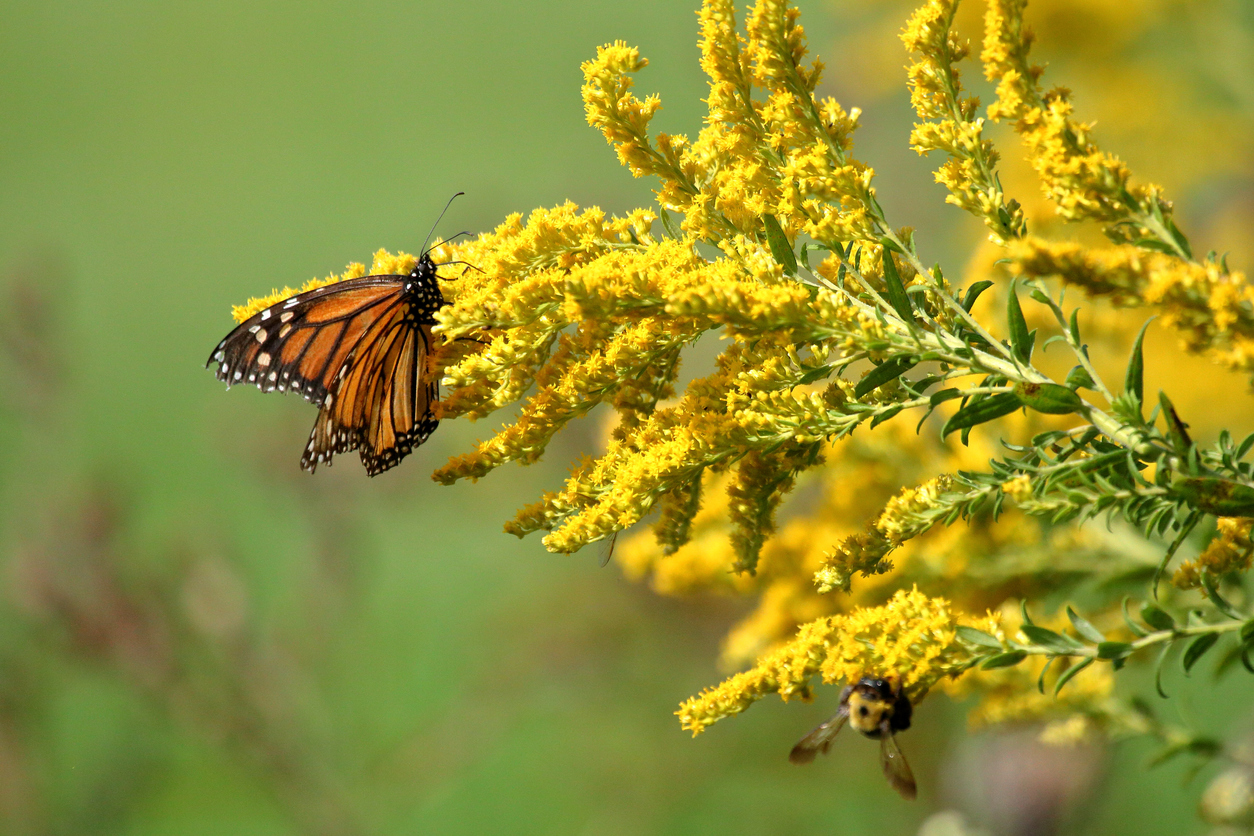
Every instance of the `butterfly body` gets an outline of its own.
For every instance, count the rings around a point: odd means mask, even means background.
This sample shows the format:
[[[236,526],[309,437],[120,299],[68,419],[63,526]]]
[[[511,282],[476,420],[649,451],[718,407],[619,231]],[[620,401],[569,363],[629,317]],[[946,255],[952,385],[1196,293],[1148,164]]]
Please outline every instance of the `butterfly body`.
[[[427,368],[436,313],[445,302],[438,283],[437,266],[425,252],[407,275],[371,275],[342,281],[293,296],[261,311],[236,327],[214,350],[206,365],[217,364],[216,376],[227,384],[248,383],[267,391],[294,391],[321,408],[300,464],[312,473],[320,463],[330,463],[335,454],[359,449],[364,467],[373,476],[395,465],[429,436],[438,424],[431,410],[438,397],[438,384]]]

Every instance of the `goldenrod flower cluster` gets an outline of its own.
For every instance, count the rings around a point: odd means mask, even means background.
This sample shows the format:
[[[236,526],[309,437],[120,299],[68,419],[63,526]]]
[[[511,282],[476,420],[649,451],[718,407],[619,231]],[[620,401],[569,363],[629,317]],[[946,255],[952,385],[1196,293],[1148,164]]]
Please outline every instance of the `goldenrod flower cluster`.
[[[1247,374],[1254,369],[1254,289],[1240,271],[1229,271],[1214,260],[1198,263],[1160,252],[1142,250],[1131,245],[1097,248],[1031,237],[1015,243],[1008,249],[1017,269],[1028,276],[1056,277],[1093,295],[1109,297],[1117,306],[1153,305],[1161,314],[1165,324],[1180,332],[1186,349],[1208,355],[1213,361]]]
[[[441,286],[450,303],[437,313],[444,396],[439,417],[479,419],[513,408],[504,426],[434,473],[440,483],[482,478],[506,462],[534,463],[564,426],[604,405],[612,415],[603,452],[575,462],[566,483],[518,512],[505,529],[519,536],[541,531],[546,549],[568,553],[646,522],[619,542],[614,556],[626,574],[667,595],[750,595],[756,605],[726,636],[720,662],[738,673],[681,706],[680,721],[695,733],[769,695],[810,697],[815,677],[835,685],[867,676],[896,677],[915,702],[941,681],[982,697],[973,720],[1053,720],[1048,737],[1070,741],[1095,729],[1154,730],[1118,707],[1115,668],[1151,644],[1236,630],[1229,622],[1177,628],[1166,611],[1149,610],[1147,626],[1125,620],[1118,599],[1097,595],[1086,616],[1003,631],[1005,605],[1162,571],[1206,516],[1223,515],[1216,540],[1174,575],[1179,590],[1250,567],[1254,486],[1230,437],[1205,450],[1194,443],[1166,397],[1151,418],[1138,342],[1120,388],[1104,383],[1073,313],[1063,309],[1055,278],[1126,307],[1152,305],[1196,353],[1243,373],[1253,371],[1254,291],[1223,260],[1196,261],[1159,188],[1135,185],[1125,164],[1098,148],[1063,89],[1041,90],[1041,69],[1029,63],[1023,0],[990,0],[981,59],[998,98],[985,112],[962,90],[958,68],[969,48],[953,29],[958,0],[925,1],[905,25],[916,151],[949,156],[935,177],[949,189],[948,202],[982,219],[990,238],[959,289],[924,258],[910,228],[893,225],[876,199],[872,169],[852,155],[859,110],[815,95],[823,65],[808,63],[799,12],[783,0],[756,0],[741,32],[731,0],[705,0],[699,13],[701,66],[709,77],[708,113],[697,137],[649,133],[660,99],[635,96],[634,77],[648,65],[635,47],[615,41],[582,66],[584,113],[635,176],[657,177],[657,207],[617,217],[571,204],[510,216],[491,233],[440,248],[440,259],[474,266]],[[1045,194],[1064,221],[1098,220],[1117,244],[1100,248],[1049,240],[1003,187],[986,120],[1012,120]],[[681,386],[680,365],[694,342],[718,336],[721,352]],[[1058,373],[1036,365],[1042,347],[1060,341],[1075,367]],[[414,256],[378,254],[371,272],[406,272]],[[1071,657],[1081,666],[1043,676],[1040,665]],[[1059,701],[1037,690],[1048,681],[1067,688]],[[1071,524],[1101,514],[1111,530]]]
[[[1218,523],[1217,535],[1197,558],[1182,563],[1173,576],[1173,583],[1180,589],[1196,589],[1202,585],[1201,574],[1207,572],[1216,577],[1221,577],[1230,572],[1247,572],[1254,563],[1254,540],[1251,536],[1254,520],[1247,518],[1221,518]]]
[[[855,682],[865,676],[894,677],[908,694],[917,699],[943,677],[957,675],[970,667],[975,658],[969,648],[957,639],[957,626],[964,624],[996,629],[993,617],[975,618],[955,612],[947,600],[929,597],[914,589],[898,591],[884,606],[853,609],[849,613],[818,619],[803,626],[794,639],[765,655],[752,670],[737,674],[718,686],[684,702],[677,713],[684,728],[699,733],[714,722],[741,712],[767,694],[776,693],[786,700],[796,696],[807,699],[811,696],[810,682],[817,674],[828,683]]]

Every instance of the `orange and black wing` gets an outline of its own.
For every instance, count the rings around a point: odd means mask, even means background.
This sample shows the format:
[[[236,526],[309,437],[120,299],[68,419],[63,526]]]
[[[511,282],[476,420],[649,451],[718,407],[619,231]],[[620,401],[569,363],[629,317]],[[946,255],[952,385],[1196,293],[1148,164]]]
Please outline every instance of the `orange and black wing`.
[[[437,383],[426,367],[431,343],[431,324],[420,319],[415,305],[408,301],[401,301],[372,323],[338,371],[315,424],[300,466],[312,472],[319,463],[329,463],[335,454],[359,448],[363,464],[371,477],[392,467],[428,438],[437,425],[431,409],[438,396]]]
[[[256,314],[234,329],[214,350],[205,366],[218,365],[216,376],[230,386],[237,383],[255,384],[264,391],[294,391],[321,407],[340,372],[368,332],[399,309],[408,307],[402,300],[405,276],[378,275],[346,280],[291,297]]]

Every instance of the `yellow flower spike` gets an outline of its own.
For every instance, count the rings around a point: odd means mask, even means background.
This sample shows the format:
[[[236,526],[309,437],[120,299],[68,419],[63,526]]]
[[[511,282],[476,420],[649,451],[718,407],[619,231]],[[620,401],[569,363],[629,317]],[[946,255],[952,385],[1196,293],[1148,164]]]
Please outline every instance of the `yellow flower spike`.
[[[1172,582],[1179,589],[1195,589],[1201,586],[1201,573],[1205,571],[1217,579],[1231,572],[1248,572],[1254,563],[1254,540],[1251,536],[1254,520],[1247,518],[1221,518],[1218,522],[1218,531],[1216,536],[1196,559],[1182,563],[1173,575]]]
[[[1018,203],[1006,199],[995,171],[998,155],[991,142],[983,138],[983,119],[975,117],[979,102],[975,97],[963,97],[957,63],[967,55],[970,48],[950,31],[959,0],[930,0],[914,13],[901,37],[907,48],[920,57],[908,68],[912,103],[920,119],[911,135],[911,145],[921,156],[933,150],[942,150],[951,158],[936,173],[936,180],[951,191],[946,201],[983,219],[993,240],[1000,243],[1023,234],[1025,223],[1022,210]]]
[[[1186,349],[1204,354],[1229,368],[1248,373],[1254,370],[1254,359],[1248,349],[1254,338],[1254,289],[1239,271],[1226,272],[1221,264],[1209,261],[1198,265],[1163,253],[1149,252],[1127,245],[1104,248],[1084,247],[1078,244],[1050,242],[1033,237],[1014,244],[1009,250],[1018,271],[1038,277],[1057,276],[1095,296],[1106,296],[1120,306],[1152,305],[1158,308],[1164,324],[1179,331]]]
[[[232,318],[240,324],[260,311],[296,294],[302,293],[342,281],[368,275],[362,263],[353,262],[348,265],[344,273],[337,276],[333,274],[324,279],[311,279],[299,288],[285,287],[281,290],[272,290],[268,296],[250,298],[245,304],[232,307]],[[405,272],[412,268],[413,256],[408,256],[411,260]],[[375,258],[386,254],[381,249]]]
[[[1091,125],[1073,121],[1069,90],[1059,87],[1043,93],[1038,82],[1043,68],[1029,64],[1027,56],[1033,39],[1022,21],[1026,0],[990,0],[985,17],[985,39],[981,56],[988,79],[997,83],[997,101],[989,107],[989,117],[995,120],[1012,119],[1027,148],[1029,159],[1040,179],[1045,195],[1054,203],[1060,216],[1069,221],[1091,219],[1110,223],[1109,231],[1125,240],[1141,236],[1112,224],[1124,221],[1185,253],[1169,220],[1171,208],[1156,185],[1131,185],[1129,169],[1118,157],[1101,151],[1090,137]]]
[[[920,696],[942,678],[957,676],[970,668],[973,660],[972,649],[956,639],[959,624],[973,625],[979,621],[957,611],[945,599],[928,597],[916,589],[899,591],[883,606],[859,608],[845,614],[822,617],[801,627],[793,640],[764,655],[751,670],[741,673],[683,703],[677,713],[683,727],[696,734],[721,719],[741,712],[766,694],[777,693],[786,700],[794,696],[810,697],[810,680],[820,673],[825,683],[854,682],[865,676],[896,677],[911,695]]]

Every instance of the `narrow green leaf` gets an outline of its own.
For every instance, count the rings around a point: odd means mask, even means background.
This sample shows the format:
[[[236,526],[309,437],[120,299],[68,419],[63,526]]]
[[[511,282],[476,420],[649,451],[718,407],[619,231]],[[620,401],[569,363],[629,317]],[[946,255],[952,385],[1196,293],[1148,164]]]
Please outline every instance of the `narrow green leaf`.
[[[1026,599],[1021,599],[1020,606],[1022,622],[1025,624],[1030,625],[1034,624],[1030,616]]]
[[[970,644],[997,649],[1001,649],[1002,645],[995,636],[980,630],[965,625],[961,625],[956,628],[957,637]]]
[[[883,260],[883,270],[888,301],[900,317],[907,322],[913,321],[914,313],[910,300],[899,275],[893,258],[886,249]]]
[[[1017,665],[1027,656],[1027,652],[1020,650],[1013,650],[986,658],[979,666],[983,669],[992,669]]]
[[[801,245],[800,250],[800,256],[801,262],[807,271],[813,273],[814,271],[810,264],[809,255],[809,250],[812,248],[818,248],[807,242]]]
[[[1164,610],[1152,603],[1148,602],[1141,607],[1141,616],[1144,621],[1152,627],[1159,631],[1175,629],[1176,624],[1174,619]]]
[[[875,389],[895,379],[916,365],[916,361],[909,356],[901,355],[890,359],[870,370],[859,382],[854,390],[855,397],[860,398]]]
[[[1135,341],[1130,355],[1125,374],[1125,391],[1134,396],[1138,404],[1144,404],[1143,379],[1144,365],[1142,348],[1144,335],[1154,317],[1150,317],[1142,326]]]
[[[1187,675],[1199,659],[1218,641],[1219,637],[1217,633],[1206,633],[1200,635],[1190,643],[1182,656],[1183,669]]]
[[[1078,642],[1052,630],[1034,625],[1025,624],[1020,627],[1025,636],[1033,643],[1061,655],[1073,655],[1081,646]]]
[[[1254,433],[1250,433],[1238,446],[1233,458],[1237,461],[1244,459],[1254,445]]]
[[[1166,699],[1169,697],[1162,686],[1162,673],[1165,661],[1172,647],[1171,643],[1165,643],[1163,648],[1158,657],[1155,664],[1155,687],[1157,692],[1161,698]]]
[[[665,208],[659,208],[660,219],[665,230],[670,237],[674,239],[682,239],[682,234],[675,225],[670,215]]]
[[[956,398],[961,397],[962,393],[961,390],[954,388],[938,390],[930,396],[929,405],[933,407],[946,401]]]
[[[768,245],[776,262],[780,264],[788,275],[795,276],[797,272],[797,260],[786,234],[776,218],[771,213],[762,215],[765,228]]]
[[[976,426],[1009,414],[1022,407],[1022,403],[1014,393],[1002,393],[969,404],[951,416],[942,428],[942,438],[955,431]]]
[[[834,366],[827,364],[809,370],[802,375],[798,380],[798,384],[808,384],[824,378],[832,373]]]
[[[1056,696],[1068,682],[1078,674],[1089,666],[1094,662],[1094,658],[1087,658],[1073,665],[1063,672],[1055,682],[1054,693]]]
[[[1214,577],[1209,571],[1203,570],[1201,574],[1201,583],[1211,603],[1223,614],[1234,620],[1240,620],[1245,617],[1221,596],[1218,590]]]
[[[903,407],[898,405],[876,415],[872,420],[870,424],[870,429],[873,429],[880,424],[894,417],[902,411]]]
[[[1085,619],[1076,613],[1072,607],[1068,606],[1066,610],[1068,617],[1078,633],[1083,637],[1096,644],[1101,643],[1106,641],[1105,636],[1095,627]]]
[[[1065,386],[1074,390],[1082,388],[1093,390],[1095,383],[1086,369],[1082,366],[1077,365],[1070,370],[1065,381]]]
[[[1082,400],[1073,389],[1051,382],[1045,383],[1017,383],[1014,388],[1014,394],[1022,404],[1036,411],[1048,414],[1068,414],[1081,411],[1084,405]]]
[[[1039,693],[1045,694],[1045,680],[1054,663],[1065,657],[1053,656],[1047,658],[1038,675],[1037,688]]]
[[[1097,652],[1098,658],[1114,660],[1126,658],[1133,651],[1133,647],[1130,643],[1109,641],[1103,641],[1097,645]]]
[[[1129,597],[1125,596],[1122,602],[1122,611],[1125,622],[1131,632],[1139,637],[1143,637],[1149,634],[1147,630],[1131,618],[1128,609]]]
[[[1194,446],[1187,431],[1187,425],[1181,420],[1172,403],[1164,391],[1159,391],[1159,399],[1164,419],[1167,426],[1168,435],[1177,454],[1183,456]]]
[[[969,312],[972,308],[976,301],[983,292],[995,284],[991,281],[985,280],[973,283],[967,290],[961,303],[963,308]]]
[[[1030,360],[1031,350],[1029,343],[1029,331],[1018,299],[1016,285],[1012,283],[1007,302],[1007,316],[1011,347],[1020,360],[1026,362]]]

